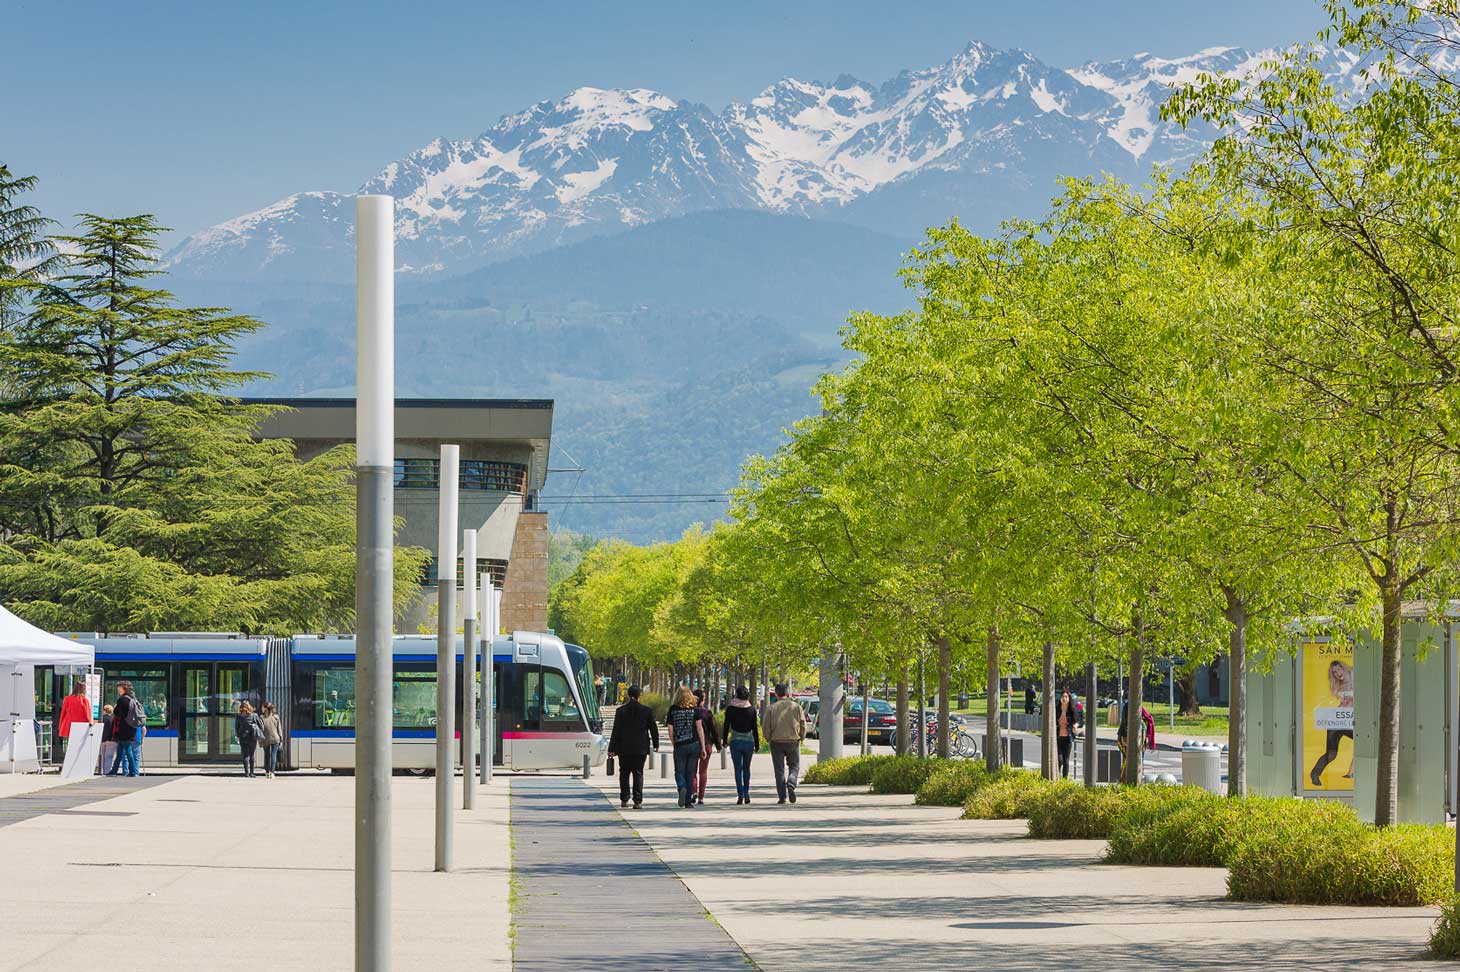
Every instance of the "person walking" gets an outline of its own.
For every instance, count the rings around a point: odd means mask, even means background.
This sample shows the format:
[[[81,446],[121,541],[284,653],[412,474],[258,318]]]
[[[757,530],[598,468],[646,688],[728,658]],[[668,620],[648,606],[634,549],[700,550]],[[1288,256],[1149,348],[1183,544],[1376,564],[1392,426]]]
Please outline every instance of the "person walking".
[[[102,709],[102,730],[100,760],[100,772],[105,773],[110,766],[114,758],[117,746],[113,737],[114,707],[110,704],[105,704]]]
[[[69,739],[72,726],[78,723],[88,725],[92,724],[91,704],[85,693],[85,682],[79,679],[74,681],[71,693],[63,699],[57,725],[57,731],[60,752],[64,755]]]
[[[694,768],[706,746],[703,722],[700,717],[694,693],[687,686],[681,686],[677,689],[673,704],[668,709],[666,720],[672,743],[679,807],[690,808],[694,807],[692,786],[694,777]]]
[[[806,731],[805,718],[800,706],[790,696],[786,684],[776,684],[775,689],[777,700],[768,707],[764,719],[764,732],[769,742],[779,804],[796,803],[796,790],[798,786],[800,746]]]
[[[1079,723],[1076,707],[1070,691],[1067,687],[1061,692],[1055,712],[1058,762],[1060,774],[1064,779],[1070,776],[1070,760],[1075,733]]]
[[[121,775],[134,777],[139,775],[140,742],[142,729],[147,721],[142,705],[135,695],[132,683],[126,679],[117,683],[119,695],[113,709],[112,734],[117,747],[113,765],[106,775],[111,776]]]
[[[697,712],[702,721],[706,740],[706,745],[695,768],[695,777],[692,785],[693,797],[696,803],[703,804],[706,791],[708,772],[712,751],[723,747],[713,712],[705,705],[706,695],[704,689],[694,689]]]
[[[641,809],[643,798],[644,764],[649,755],[659,749],[658,728],[651,709],[640,702],[641,689],[640,685],[630,685],[627,691],[627,701],[618,708],[615,715],[608,748],[608,757],[618,760],[621,808],[627,808],[632,798],[633,809]]]
[[[274,778],[276,769],[279,750],[282,744],[282,725],[274,703],[265,701],[261,710],[262,743],[264,751],[265,778]]]
[[[722,737],[729,748],[733,765],[737,795],[737,805],[750,804],[750,766],[752,757],[760,745],[759,721],[747,687],[742,685],[736,688],[734,697],[726,706]]]
[[[244,775],[250,778],[255,777],[255,754],[258,743],[264,736],[262,722],[249,702],[239,702],[235,719],[235,736],[240,746]]]

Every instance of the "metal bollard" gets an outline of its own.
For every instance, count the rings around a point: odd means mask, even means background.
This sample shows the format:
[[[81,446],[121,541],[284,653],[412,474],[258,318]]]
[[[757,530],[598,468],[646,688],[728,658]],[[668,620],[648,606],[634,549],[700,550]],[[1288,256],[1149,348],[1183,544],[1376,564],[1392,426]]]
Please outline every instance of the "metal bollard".
[[[720,769],[724,770],[728,768],[728,754],[726,748],[721,748],[719,753],[720,757]]]
[[[670,774],[671,759],[670,754],[661,752],[660,755],[660,770],[659,775],[661,779],[668,778]]]
[[[586,780],[591,779],[591,757],[588,755],[583,755],[583,761],[582,778]]]

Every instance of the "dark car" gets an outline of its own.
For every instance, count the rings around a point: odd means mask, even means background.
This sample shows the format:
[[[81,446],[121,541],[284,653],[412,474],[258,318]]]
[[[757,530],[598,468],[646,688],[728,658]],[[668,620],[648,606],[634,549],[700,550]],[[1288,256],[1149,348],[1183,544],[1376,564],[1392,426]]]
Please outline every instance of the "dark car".
[[[896,709],[891,703],[878,699],[869,699],[870,715],[867,726],[869,742],[890,745],[895,743],[897,728]],[[857,698],[847,704],[844,717],[844,743],[859,743],[861,738],[863,712],[861,699]]]

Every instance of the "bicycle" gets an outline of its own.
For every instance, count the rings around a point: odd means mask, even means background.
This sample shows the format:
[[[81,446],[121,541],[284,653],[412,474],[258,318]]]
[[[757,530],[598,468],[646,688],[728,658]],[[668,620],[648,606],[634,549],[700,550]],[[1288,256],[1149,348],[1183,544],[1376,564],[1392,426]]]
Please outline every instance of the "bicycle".
[[[963,759],[977,759],[980,754],[977,738],[972,732],[965,728],[955,725],[950,732],[949,745],[949,757]],[[930,721],[927,731],[927,748],[929,752],[935,751],[937,738],[937,724]]]

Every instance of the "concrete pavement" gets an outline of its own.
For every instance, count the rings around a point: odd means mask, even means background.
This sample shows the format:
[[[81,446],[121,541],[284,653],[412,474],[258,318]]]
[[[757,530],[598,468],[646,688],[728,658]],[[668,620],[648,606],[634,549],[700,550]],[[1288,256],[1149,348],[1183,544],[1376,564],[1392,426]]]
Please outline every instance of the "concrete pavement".
[[[0,827],[0,875],[4,876],[4,903],[0,910],[0,972],[96,967],[121,961],[128,965],[215,969],[346,970],[353,968],[353,779],[298,772],[270,779],[223,775],[178,775],[166,783]],[[460,967],[505,972],[510,969],[508,779],[500,778],[480,790],[477,811],[456,813],[457,872],[433,874],[433,780],[398,777],[393,788],[394,960],[400,970]],[[53,786],[46,797],[65,792]]]
[[[1023,821],[962,822],[956,809],[915,807],[908,797],[873,797],[860,788],[802,787],[798,805],[776,806],[767,758],[759,755],[753,765],[757,799],[750,807],[736,807],[730,779],[713,758],[708,806],[692,810],[675,809],[672,787],[654,777],[643,810],[623,815],[765,972],[904,966],[1013,972],[1081,967],[1129,972],[1184,970],[1279,970],[1295,972],[1371,972],[1376,969],[1460,967],[1423,958],[1424,945],[1434,910],[1266,905],[1225,901],[1225,870],[1127,867],[1101,864],[1101,841],[1037,841],[1026,838]],[[606,812],[618,814],[615,783],[598,775]]]

